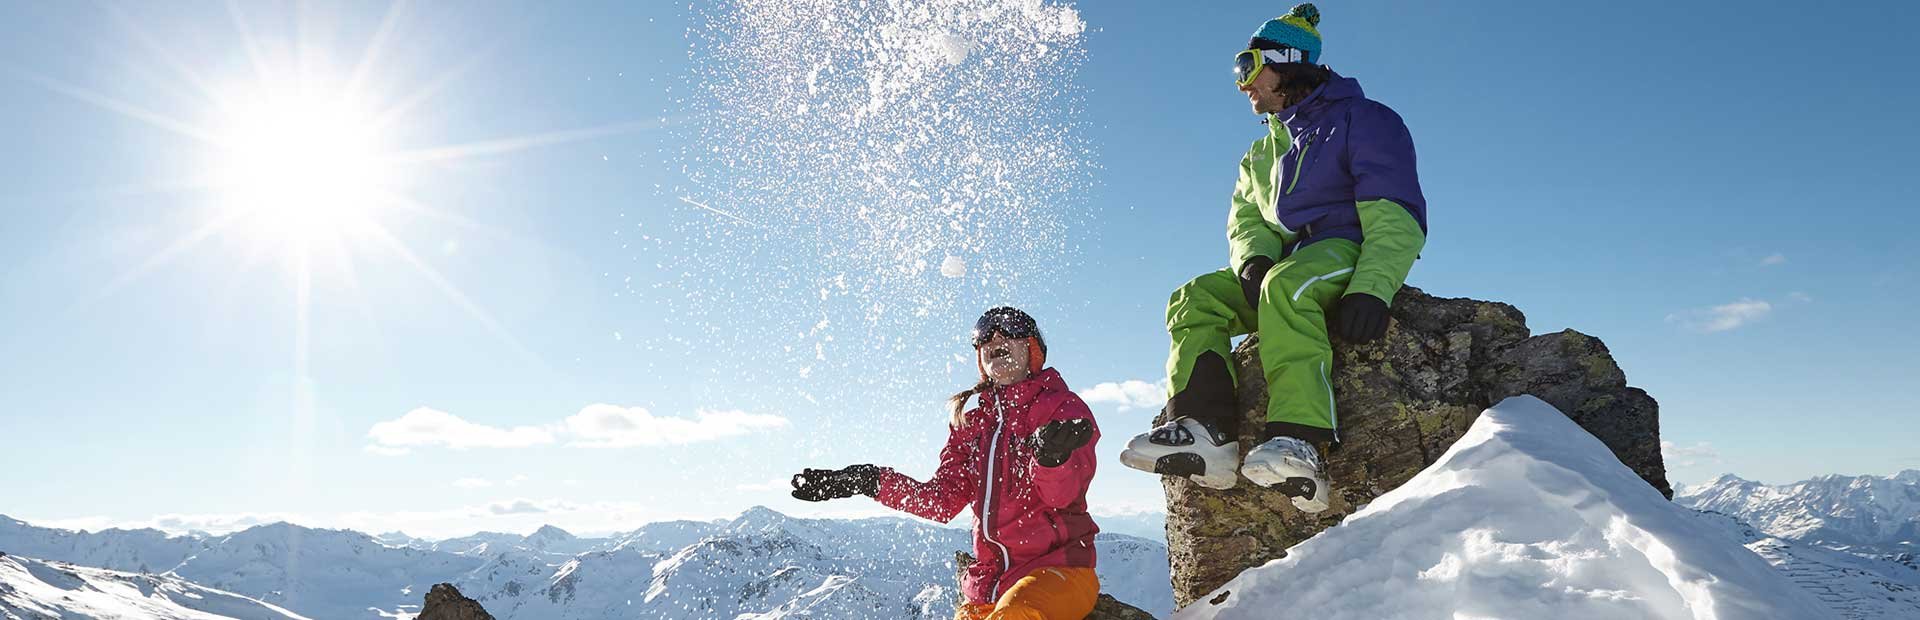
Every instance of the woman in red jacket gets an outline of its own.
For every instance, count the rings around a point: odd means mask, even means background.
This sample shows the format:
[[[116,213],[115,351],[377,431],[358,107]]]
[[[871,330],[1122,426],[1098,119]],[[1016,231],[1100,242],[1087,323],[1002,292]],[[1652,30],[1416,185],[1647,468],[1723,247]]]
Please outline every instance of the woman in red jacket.
[[[966,603],[961,606],[955,620],[1079,620],[1092,611],[1098,596],[1094,540],[1098,529],[1087,512],[1085,496],[1095,470],[1094,446],[1100,436],[1087,405],[1068,388],[1055,369],[1045,367],[1046,345],[1032,317],[1009,306],[989,309],[975,324],[972,340],[981,374],[981,383],[951,398],[950,434],[933,477],[924,483],[887,468],[859,464],[839,470],[806,470],[793,478],[793,497],[814,502],[866,494],[886,506],[938,522],[947,522],[970,504],[975,517],[974,552],[979,561],[967,568],[961,584]],[[964,404],[978,393],[980,406],[967,411]]]

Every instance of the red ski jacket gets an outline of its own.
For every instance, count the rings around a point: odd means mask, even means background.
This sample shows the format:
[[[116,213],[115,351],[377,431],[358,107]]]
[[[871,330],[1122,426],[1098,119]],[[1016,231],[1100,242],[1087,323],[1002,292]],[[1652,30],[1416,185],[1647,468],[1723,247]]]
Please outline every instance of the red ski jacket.
[[[1051,420],[1094,419],[1085,403],[1070,391],[1055,369],[1048,368],[1024,381],[981,393],[979,407],[965,413],[960,427],[952,428],[933,479],[923,483],[888,469],[880,474],[877,500],[883,505],[938,522],[948,522],[970,503],[975,517],[974,552],[979,561],[968,569],[961,586],[968,602],[993,604],[1006,589],[1034,570],[1049,567],[1094,567],[1096,526],[1087,511],[1085,496],[1097,464],[1093,449],[1099,438],[1097,423],[1090,442],[1074,451],[1064,464],[1052,468],[1037,465],[1031,435]]]

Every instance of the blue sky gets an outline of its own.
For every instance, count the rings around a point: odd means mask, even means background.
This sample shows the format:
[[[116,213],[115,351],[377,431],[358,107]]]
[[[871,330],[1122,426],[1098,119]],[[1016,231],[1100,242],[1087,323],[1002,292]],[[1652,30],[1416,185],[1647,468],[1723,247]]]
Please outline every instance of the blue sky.
[[[757,503],[792,512],[873,513],[864,499],[816,506],[787,500],[777,483],[795,469],[872,461],[924,475],[945,432],[938,400],[969,381],[961,335],[979,309],[1006,301],[1033,309],[1050,337],[1052,362],[1074,386],[1158,380],[1165,356],[1161,306],[1173,286],[1225,262],[1222,216],[1236,158],[1262,130],[1226,77],[1228,61],[1254,27],[1286,6],[1105,2],[1074,6],[1087,28],[1028,80],[1065,89],[1023,119],[1065,134],[982,137],[1061,149],[1083,159],[1005,195],[1025,198],[1035,233],[981,232],[971,278],[864,275],[846,239],[792,237],[810,207],[724,185],[688,160],[720,139],[736,153],[801,148],[793,133],[732,132],[765,125],[715,114],[715,80],[737,90],[790,77],[697,45],[724,7],[627,4],[408,6],[391,17],[386,3],[354,3],[303,14],[281,4],[131,5],[12,4],[0,9],[0,183],[0,349],[0,469],[7,471],[1,514],[49,522],[219,525],[286,516],[318,524],[442,534],[554,524],[602,532],[660,518],[725,516]],[[1416,139],[1433,232],[1409,282],[1440,295],[1502,300],[1524,310],[1535,333],[1571,328],[1604,338],[1634,383],[1660,399],[1673,478],[1696,483],[1724,470],[1769,482],[1920,467],[1911,397],[1920,338],[1901,321],[1920,276],[1911,248],[1913,131],[1900,113],[1920,107],[1901,41],[1919,9],[1900,3],[1850,4],[1806,15],[1804,5],[1475,3],[1470,6],[1321,2],[1327,62],[1404,115]],[[389,235],[322,235],[248,223],[181,244],[219,216],[227,194],[180,186],[233,162],[188,133],[232,124],[213,100],[298,72],[292,42],[304,31],[310,75],[347,76],[376,40],[363,91],[385,106],[417,101],[377,135],[384,148],[418,156],[390,184],[422,207],[368,214]],[[1156,405],[1096,404],[1106,435],[1095,512],[1152,507],[1159,485],[1111,459]],[[903,98],[924,103],[1016,67],[984,68],[996,51],[979,48]],[[820,282],[847,274],[874,289],[821,291]],[[304,269],[292,238],[319,239]],[[380,424],[432,421],[428,434]],[[935,113],[928,129],[967,125]]]

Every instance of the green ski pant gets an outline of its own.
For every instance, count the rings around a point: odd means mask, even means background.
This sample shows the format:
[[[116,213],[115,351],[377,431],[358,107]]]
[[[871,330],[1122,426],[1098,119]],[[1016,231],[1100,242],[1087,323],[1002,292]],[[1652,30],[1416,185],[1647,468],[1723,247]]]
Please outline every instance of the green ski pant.
[[[1257,309],[1249,308],[1237,275],[1225,269],[1203,275],[1178,288],[1170,297],[1167,310],[1167,327],[1172,341],[1168,364],[1170,395],[1185,389],[1197,358],[1208,351],[1219,354],[1233,373],[1230,338],[1244,334],[1259,333],[1258,349],[1268,390],[1266,420],[1334,430],[1337,419],[1330,380],[1332,353],[1325,318],[1344,293],[1360,253],[1359,244],[1338,238],[1315,242],[1296,251],[1270,268],[1263,282]]]

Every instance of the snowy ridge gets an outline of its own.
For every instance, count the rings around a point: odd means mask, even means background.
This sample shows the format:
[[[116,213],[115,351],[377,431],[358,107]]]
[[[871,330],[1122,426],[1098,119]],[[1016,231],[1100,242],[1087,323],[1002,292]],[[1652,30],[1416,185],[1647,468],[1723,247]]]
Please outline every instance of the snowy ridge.
[[[1838,615],[1849,620],[1887,620],[1920,618],[1920,569],[1884,559],[1862,557],[1813,545],[1799,544],[1768,535],[1732,516],[1710,512],[1699,512],[1698,518],[1724,532],[1731,538],[1756,553],[1801,588],[1812,594]]]
[[[111,529],[93,533],[41,527],[0,515],[0,551],[30,557],[51,559],[86,566],[141,573],[168,571],[206,547],[206,538],[197,536],[171,536],[158,530],[148,529],[131,530]]]
[[[1706,483],[1681,490],[1674,500],[1689,507],[1737,516],[1771,535],[1785,539],[1866,554],[1920,553],[1920,470],[1907,470],[1891,476],[1823,476],[1785,485],[1767,485],[1726,474]]]
[[[375,617],[376,610],[395,610],[418,606],[425,591],[435,583],[450,582],[482,565],[485,558],[388,546],[363,533],[346,530],[326,530],[280,523],[251,528],[208,543],[208,548],[183,561],[172,573],[198,584],[248,595],[318,618]]]
[[[1310,610],[1315,617],[1362,618],[1552,618],[1559,620],[1639,618],[1712,620],[1832,618],[1836,615],[1734,539],[1668,501],[1625,467],[1599,442],[1551,406],[1531,396],[1519,396],[1485,411],[1471,429],[1436,463],[1336,526],[1292,548],[1288,557],[1249,570],[1175,615],[1177,619],[1269,619],[1280,609]]]
[[[59,555],[127,563],[159,563],[172,571],[160,578],[253,597],[312,618],[404,618],[416,613],[424,592],[434,583],[451,582],[501,620],[568,620],[754,618],[949,618],[955,598],[953,552],[970,548],[969,531],[906,518],[800,519],[756,506],[730,521],[657,523],[606,538],[579,538],[556,528],[543,528],[529,536],[489,533],[437,542],[391,533],[376,537],[353,531],[314,529],[282,523],[256,527],[222,537],[168,537],[152,531],[87,533],[36,527],[17,521],[0,522],[0,551],[49,550]],[[1159,542],[1105,532],[1097,537],[1104,592],[1162,617],[1172,611],[1166,550]],[[231,617],[129,612],[109,617],[145,620]],[[45,607],[40,595],[57,594],[41,588],[30,599]]]
[[[171,575],[136,574],[8,555],[0,556],[0,617],[12,619],[131,620],[306,620],[303,616],[261,601],[228,592],[203,587]]]

